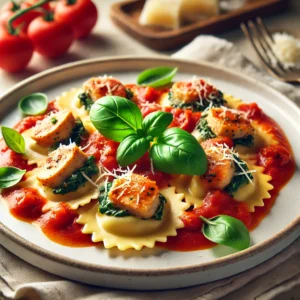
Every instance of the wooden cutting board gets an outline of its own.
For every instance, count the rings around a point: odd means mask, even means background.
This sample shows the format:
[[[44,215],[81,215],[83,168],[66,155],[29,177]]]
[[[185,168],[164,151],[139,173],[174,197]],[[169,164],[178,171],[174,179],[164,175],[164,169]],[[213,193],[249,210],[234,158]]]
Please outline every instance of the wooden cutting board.
[[[224,32],[239,26],[241,22],[260,16],[262,17],[276,13],[281,11],[288,7],[289,0],[248,0],[246,4],[241,8],[230,12],[223,12],[219,15],[211,18],[193,23],[185,24],[180,28],[175,30],[172,30],[156,26],[144,26],[139,24],[138,20],[146,0],[129,0],[127,1],[119,2],[112,5],[110,13],[112,19],[116,25],[117,25],[130,35],[149,47],[156,50],[171,50],[183,46],[200,34],[214,34]]]

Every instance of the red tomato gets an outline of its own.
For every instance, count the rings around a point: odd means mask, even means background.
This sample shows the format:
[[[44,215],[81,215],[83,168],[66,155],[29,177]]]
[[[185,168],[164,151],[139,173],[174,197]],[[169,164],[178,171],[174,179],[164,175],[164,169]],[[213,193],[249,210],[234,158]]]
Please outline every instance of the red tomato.
[[[23,15],[17,18],[13,23],[14,28],[15,28],[21,25],[22,26],[22,30],[23,32],[27,32],[28,27],[31,22],[36,18],[43,15],[43,11],[40,9],[33,9],[35,10],[29,11]],[[16,13],[18,9],[15,9],[15,6],[11,3],[13,2],[8,2],[2,9],[0,15],[0,25],[7,27],[8,20]],[[20,9],[24,9],[29,7],[39,1],[37,0],[29,0],[24,2],[20,5]],[[50,10],[50,6],[48,2],[42,6],[44,8],[42,9]]]
[[[28,36],[32,41],[36,51],[40,54],[47,57],[51,58],[55,58],[60,56],[64,54],[68,50],[72,43],[74,39],[72,28],[67,24],[57,20],[47,21],[42,17],[33,20],[28,29]]]
[[[200,112],[193,112],[190,110],[177,108],[167,107],[163,109],[165,110],[163,111],[170,112],[173,114],[173,120],[170,126],[171,127],[178,127],[190,133],[194,130],[200,118],[201,114]]]
[[[207,218],[211,218],[221,214],[228,215],[239,219],[249,228],[251,225],[252,217],[251,219],[251,214],[243,203],[239,203],[232,198],[229,194],[224,191],[214,190],[210,190],[206,195],[203,202],[202,206],[193,210],[193,212],[198,216],[203,216]]]
[[[244,103],[246,104],[243,104],[238,107],[240,111],[241,110],[247,112],[249,112],[249,117],[252,119],[260,119],[264,114],[257,104],[256,103],[252,103],[248,104]]]
[[[67,23],[72,27],[76,38],[78,39],[88,36],[92,29],[95,25],[97,21],[98,15],[97,9],[94,3],[90,0],[62,0],[57,3],[55,10],[55,16],[57,19]]]
[[[39,0],[27,0],[23,2],[22,1],[21,8],[26,8],[31,6],[41,1]],[[44,10],[51,10],[51,6],[49,2],[41,6]]]
[[[9,34],[5,28],[0,28],[0,68],[10,72],[15,72],[23,70],[27,65],[32,57],[33,51],[33,47],[32,43],[28,37],[23,33],[16,35]]]
[[[96,131],[91,135],[87,141],[85,141],[85,145],[81,145],[81,146],[86,147],[84,151],[85,151],[87,155],[95,157],[96,161],[100,161],[107,169],[111,171],[114,169],[118,168],[118,163],[116,159],[116,154],[119,143],[116,142],[108,139],[103,136],[98,132]]]
[[[138,91],[138,99],[141,101],[147,101],[152,103],[158,100],[161,93],[157,90],[152,87],[148,86],[149,87],[141,87]]]

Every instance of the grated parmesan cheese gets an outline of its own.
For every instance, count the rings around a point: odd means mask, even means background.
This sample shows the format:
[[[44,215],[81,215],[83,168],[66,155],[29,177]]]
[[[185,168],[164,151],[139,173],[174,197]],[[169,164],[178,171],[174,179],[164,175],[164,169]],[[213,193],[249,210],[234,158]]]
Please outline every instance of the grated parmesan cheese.
[[[239,172],[235,173],[236,176],[245,175],[250,183],[253,184],[253,182],[249,175],[251,173],[253,173],[257,171],[255,170],[247,170],[243,167],[248,164],[245,163],[247,162],[241,162],[234,157],[239,157],[239,154],[236,152],[226,144],[225,144],[216,143],[216,144],[211,146],[205,150],[206,152],[217,153],[221,155],[222,155],[221,161],[220,161],[215,164],[218,164],[223,165],[222,161],[226,160],[230,160],[238,165],[241,171],[242,172]]]
[[[288,68],[292,66],[299,68],[300,68],[300,40],[295,39],[294,37],[286,33],[277,33],[273,34],[273,36],[274,41],[273,50],[277,57],[282,63],[285,68]]]
[[[234,113],[232,114],[238,115],[245,119],[248,119],[249,117],[250,111],[247,111],[247,112],[231,108],[229,108],[225,106],[221,106],[222,110],[223,110],[222,113],[219,114],[220,117],[225,118],[226,118],[226,113],[229,112]]]

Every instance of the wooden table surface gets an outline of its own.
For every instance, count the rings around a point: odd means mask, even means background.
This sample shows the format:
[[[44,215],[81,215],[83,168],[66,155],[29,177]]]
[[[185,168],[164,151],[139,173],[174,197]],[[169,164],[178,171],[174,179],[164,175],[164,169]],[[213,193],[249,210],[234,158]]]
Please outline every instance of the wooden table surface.
[[[61,58],[54,60],[48,60],[35,53],[26,71],[16,74],[10,74],[0,70],[0,95],[6,91],[16,83],[37,73],[55,66],[70,62],[89,58],[110,56],[117,55],[137,55],[135,56],[166,54],[173,54],[170,52],[157,52],[150,49],[131,38],[124,33],[112,23],[109,17],[109,9],[111,4],[118,0],[94,0],[97,4],[99,10],[100,18],[91,36],[84,40],[75,42],[67,54]],[[270,17],[266,18],[266,23],[270,28],[279,29],[284,29],[296,33],[300,34],[300,0],[291,0],[291,6],[286,12]],[[240,29],[236,29],[226,33],[217,35],[218,37],[226,39],[232,42],[249,58],[258,65],[259,63],[255,54],[244,37]],[[0,0],[1,7],[7,0]]]

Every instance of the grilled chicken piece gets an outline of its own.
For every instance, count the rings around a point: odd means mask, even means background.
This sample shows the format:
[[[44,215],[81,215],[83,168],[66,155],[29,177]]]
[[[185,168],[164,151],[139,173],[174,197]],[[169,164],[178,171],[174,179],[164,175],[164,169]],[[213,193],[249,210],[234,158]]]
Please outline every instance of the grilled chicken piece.
[[[76,121],[72,113],[66,110],[63,110],[58,112],[51,114],[44,119],[38,122],[33,129],[33,133],[31,137],[33,139],[39,144],[45,146],[51,146],[56,143],[69,138],[75,125]]]
[[[224,154],[228,150],[221,144],[215,143],[215,139],[212,139],[210,144],[210,139],[201,144],[207,156],[208,162],[208,166],[207,171],[204,175],[200,176],[200,180],[204,186],[208,189],[224,189],[231,181],[235,173],[235,165],[231,159],[224,159]]]
[[[157,186],[155,181],[152,181],[141,175],[133,174],[128,177],[122,177],[114,180],[113,184],[108,196],[115,206],[121,209],[127,210],[131,214],[139,218],[147,219],[152,217],[155,214],[160,203],[159,198],[159,190]]]
[[[254,134],[254,129],[251,124],[249,120],[245,117],[245,114],[239,112],[234,110],[223,108],[213,108],[209,110],[207,117],[207,121],[208,125],[214,133],[218,136],[226,136],[232,138],[232,139],[245,138],[250,135],[253,136]]]
[[[204,100],[210,100],[216,97],[219,93],[217,89],[213,86],[209,84],[202,79],[194,78],[190,81],[183,81],[174,83],[171,89],[172,97],[174,100],[184,104],[190,104],[196,102],[203,103]]]
[[[64,145],[54,151],[50,153],[43,166],[42,165],[42,170],[37,176],[37,180],[39,180],[42,184],[51,188],[55,188],[60,187],[67,178],[72,175],[75,171],[83,166],[88,158],[88,156],[74,143],[66,146]]]
[[[126,98],[127,92],[126,94],[126,89],[122,83],[118,80],[111,77],[103,76],[105,77],[94,77],[85,82],[83,86],[84,92],[88,94],[88,95],[94,102],[103,97],[109,95],[124,97]]]

